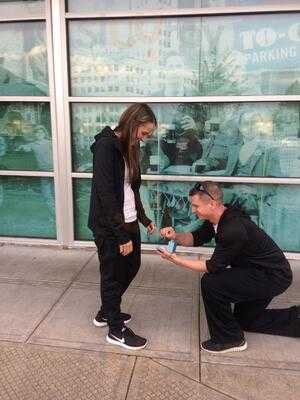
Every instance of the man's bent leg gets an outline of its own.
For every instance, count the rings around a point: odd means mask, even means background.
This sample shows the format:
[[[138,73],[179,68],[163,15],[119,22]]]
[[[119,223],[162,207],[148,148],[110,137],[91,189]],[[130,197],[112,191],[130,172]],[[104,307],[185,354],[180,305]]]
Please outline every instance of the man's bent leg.
[[[244,339],[244,334],[239,324],[234,317],[231,308],[231,300],[222,290],[222,284],[225,279],[227,271],[214,274],[208,273],[204,274],[201,280],[201,284],[202,294],[206,315],[209,330],[212,341],[222,344],[225,343],[238,342]]]
[[[244,302],[236,304],[234,310],[234,315],[239,322],[242,328],[246,331],[291,337],[299,337],[300,335],[296,328],[295,321],[297,317],[297,307],[293,306],[285,309],[266,309],[267,305],[270,303],[271,299],[266,299],[264,300],[260,300],[249,302]]]

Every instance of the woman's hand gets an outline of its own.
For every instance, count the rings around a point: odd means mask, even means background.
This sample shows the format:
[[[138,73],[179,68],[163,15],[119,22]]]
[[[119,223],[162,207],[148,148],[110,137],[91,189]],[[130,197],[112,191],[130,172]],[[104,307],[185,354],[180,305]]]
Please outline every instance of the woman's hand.
[[[176,238],[176,232],[174,228],[172,227],[165,227],[160,230],[160,233],[161,237],[165,238],[169,240],[175,240]]]
[[[129,254],[133,251],[133,245],[132,241],[130,241],[124,244],[119,246],[120,250],[120,254],[123,256],[125,256]]]
[[[147,227],[147,233],[151,235],[152,234],[153,234],[156,228],[154,223],[152,221]]]

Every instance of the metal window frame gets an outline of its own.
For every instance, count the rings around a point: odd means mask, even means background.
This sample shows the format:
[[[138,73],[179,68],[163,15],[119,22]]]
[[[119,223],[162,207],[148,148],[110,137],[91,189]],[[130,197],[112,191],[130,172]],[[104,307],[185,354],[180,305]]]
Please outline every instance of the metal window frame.
[[[131,103],[136,102],[159,103],[200,103],[289,102],[300,102],[300,95],[236,96],[207,96],[185,97],[77,97],[69,95],[69,80],[67,36],[67,24],[69,20],[108,19],[162,18],[175,17],[206,17],[228,15],[242,15],[296,12],[300,12],[300,5],[290,4],[279,6],[261,6],[219,7],[171,10],[156,10],[141,12],[70,13],[65,11],[65,1],[57,0],[45,0],[45,17],[19,17],[7,19],[0,18],[0,22],[45,21],[46,25],[49,83],[49,96],[0,96],[0,102],[49,102],[51,115],[53,162],[53,172],[31,171],[0,171],[0,176],[52,177],[54,179],[56,215],[57,239],[22,238],[16,237],[0,237],[0,242],[34,245],[53,245],[71,248],[75,247],[94,248],[93,242],[89,241],[74,240],[73,183],[73,179],[90,179],[93,174],[73,172],[72,167],[72,153],[71,110],[72,104],[81,103]],[[228,177],[169,175],[142,175],[142,181],[182,181],[189,182],[206,179],[220,182],[237,183],[276,184],[300,185],[300,178],[235,177]],[[213,249],[205,248],[179,248],[179,251],[185,252],[210,254]],[[142,249],[148,251],[155,251],[155,245],[149,244],[143,244]],[[300,253],[286,252],[287,256],[292,259],[300,259]]]
[[[57,178],[57,153],[56,134],[55,117],[53,114],[54,94],[54,85],[52,71],[52,49],[51,34],[52,30],[50,18],[51,14],[51,4],[50,0],[45,0],[45,11],[44,16],[7,18],[9,19],[0,18],[0,23],[25,22],[45,22],[45,29],[47,50],[48,72],[48,80],[49,96],[0,96],[0,102],[11,103],[16,103],[20,102],[27,103],[49,103],[50,109],[51,130],[53,162],[53,171],[30,171],[0,170],[0,176],[7,176],[11,177],[15,176],[32,178],[33,177],[40,177],[42,178],[49,177],[53,179],[55,194],[59,193]],[[23,237],[0,236],[0,243],[36,245],[57,245],[59,237],[59,217],[57,214],[56,219],[56,239],[50,239]]]

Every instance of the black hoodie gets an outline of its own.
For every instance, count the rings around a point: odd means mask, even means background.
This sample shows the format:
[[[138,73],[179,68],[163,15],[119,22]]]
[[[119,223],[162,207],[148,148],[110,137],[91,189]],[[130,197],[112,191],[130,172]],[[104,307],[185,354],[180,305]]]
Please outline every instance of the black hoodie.
[[[91,150],[93,154],[93,174],[91,192],[88,226],[92,231],[95,237],[114,237],[120,245],[126,243],[131,239],[128,233],[124,228],[125,223],[123,210],[124,200],[124,185],[125,163],[121,147],[119,140],[114,133],[111,128],[106,126],[103,131],[95,136],[95,142],[91,145]],[[134,193],[138,221],[147,227],[152,221],[146,217],[145,212],[140,199],[139,190],[141,183],[141,178],[139,174],[139,177],[131,186]]]
[[[194,246],[199,246],[210,241],[215,236],[216,247],[210,259],[206,261],[206,265],[209,272],[216,272],[224,269],[228,266],[244,268],[255,267],[277,271],[282,271],[288,276],[292,276],[290,266],[282,251],[270,237],[252,221],[248,215],[238,207],[229,205],[224,212],[219,221],[216,234],[213,226],[209,221],[205,221],[203,225],[197,230],[192,232],[194,239]]]

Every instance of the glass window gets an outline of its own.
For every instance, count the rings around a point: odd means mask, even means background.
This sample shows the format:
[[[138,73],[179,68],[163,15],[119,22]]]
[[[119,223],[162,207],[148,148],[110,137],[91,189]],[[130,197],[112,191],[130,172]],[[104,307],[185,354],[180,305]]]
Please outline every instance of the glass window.
[[[0,96],[43,96],[48,95],[48,81],[47,52],[45,22],[24,22],[4,23],[0,22],[0,34],[1,38],[0,45]]]
[[[28,170],[53,171],[51,130],[50,113],[49,103],[23,103],[0,103],[0,170]]]
[[[90,148],[96,134],[100,132],[107,125],[114,127],[117,125],[119,117],[128,105],[129,104],[103,104],[99,105],[95,104],[72,104],[72,141],[73,163],[73,172],[92,172],[92,155]]]
[[[300,187],[295,185],[247,184],[237,184],[222,184],[224,195],[224,202],[231,204],[238,204],[244,209],[254,222],[268,233],[283,250],[288,251],[299,251],[300,247],[300,241],[298,223],[298,217],[300,210]],[[195,183],[179,182],[149,182],[145,182],[141,189],[141,197],[146,213],[156,224],[158,228],[166,226],[174,226],[178,232],[196,230],[202,223],[191,211],[188,194],[190,189]],[[162,242],[157,234],[150,238],[150,242]],[[145,243],[149,241],[145,231],[142,231],[142,239]],[[213,245],[213,242],[207,245]]]
[[[153,136],[141,143],[141,169],[143,174],[184,175],[241,176],[300,177],[300,103],[204,103],[151,104],[158,121],[158,128]],[[72,124],[73,170],[77,172],[92,172],[92,156],[90,149],[94,137],[104,126],[109,125],[115,127],[122,112],[129,105],[125,104],[92,104],[84,105],[79,103],[72,105]]]
[[[2,18],[7,18],[7,19],[11,18],[40,17],[45,17],[45,4],[44,0],[1,0],[0,5],[0,14]]]
[[[256,5],[260,6],[265,5],[282,5],[282,0],[179,0],[175,1],[157,0],[121,0],[123,1],[115,0],[90,0],[87,2],[83,2],[80,0],[68,0],[68,10],[71,12],[90,12],[113,11],[117,12],[124,11],[130,11],[134,12],[152,10],[174,10],[205,7],[243,6]],[[289,4],[297,4],[297,0],[290,0]]]
[[[226,183],[222,185],[225,203],[240,205],[257,225],[264,229],[283,250],[300,252],[300,240],[298,224],[298,218],[300,211],[300,187],[295,185],[245,184]],[[144,181],[140,190],[141,199],[147,216],[155,223],[158,229],[167,226],[173,226],[179,232],[196,230],[203,223],[191,212],[188,193],[195,183],[189,182],[162,182]],[[77,240],[92,240],[92,235],[87,227],[91,179],[75,179],[74,185],[75,236]],[[148,238],[145,228],[141,226],[141,238],[144,243],[165,243],[159,236],[157,232]],[[213,242],[207,245],[213,246]]]
[[[75,240],[93,240],[93,236],[92,233],[87,226],[88,222],[90,195],[91,179],[73,179],[73,193],[74,201],[73,199],[74,215],[74,234]]]
[[[54,190],[53,179],[49,178],[15,177],[8,177],[0,176],[0,236],[7,236],[49,238],[56,238],[55,208],[54,199]]]
[[[300,94],[300,69],[299,65],[300,53],[300,29],[299,14],[262,14],[260,15],[234,16],[204,18],[202,28],[201,56],[199,78],[201,88],[200,92],[206,95],[210,94],[217,95],[245,95]]]
[[[292,94],[300,94],[300,31],[299,14],[265,14],[261,15],[235,16],[159,18],[120,20],[102,20],[70,21],[69,26],[71,93],[75,96],[82,96],[86,94],[84,81],[88,76],[93,96],[172,96]]]

